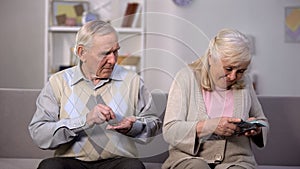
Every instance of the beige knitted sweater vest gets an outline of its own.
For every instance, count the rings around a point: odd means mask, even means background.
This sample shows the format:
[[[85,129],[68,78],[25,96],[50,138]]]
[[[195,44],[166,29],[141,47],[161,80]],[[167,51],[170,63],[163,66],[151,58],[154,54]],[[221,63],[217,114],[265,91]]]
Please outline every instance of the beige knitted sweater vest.
[[[72,68],[68,71],[64,71],[51,77],[49,81],[53,89],[56,98],[60,106],[60,112],[59,117],[60,119],[69,118],[75,118],[81,116],[86,116],[100,100],[104,101],[106,105],[110,106],[116,114],[118,120],[122,119],[125,116],[133,116],[137,113],[136,110],[139,86],[139,78],[134,72],[128,72],[122,73],[123,80],[111,80],[100,87],[95,89],[91,84],[84,80],[82,80],[72,85]],[[121,134],[115,131],[105,129],[108,123],[104,123],[100,125],[96,125],[91,128],[79,132],[77,137],[72,141],[59,147],[55,152],[55,156],[72,157],[86,161],[91,161],[99,159],[104,159],[119,156],[136,157],[137,153],[133,138]]]

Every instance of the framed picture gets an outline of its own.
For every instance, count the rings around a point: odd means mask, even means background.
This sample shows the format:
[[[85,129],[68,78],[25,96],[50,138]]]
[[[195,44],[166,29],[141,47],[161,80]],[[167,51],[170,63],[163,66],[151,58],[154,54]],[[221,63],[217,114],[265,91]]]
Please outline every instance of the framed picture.
[[[52,7],[52,11],[53,17],[52,15],[53,25],[56,26],[81,26],[82,24],[82,20],[83,14],[86,10],[86,13],[89,9],[89,4],[88,2],[78,1],[53,1]]]
[[[300,43],[300,7],[286,7],[285,10],[285,41],[291,43]]]

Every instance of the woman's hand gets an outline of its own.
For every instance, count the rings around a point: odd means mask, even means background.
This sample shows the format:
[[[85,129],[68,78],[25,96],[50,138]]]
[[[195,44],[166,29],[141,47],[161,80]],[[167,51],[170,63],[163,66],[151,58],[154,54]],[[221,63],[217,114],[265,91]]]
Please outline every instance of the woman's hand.
[[[261,133],[262,129],[261,127],[256,127],[256,129],[248,131],[245,132],[244,135],[250,137],[250,136],[254,136],[257,135]],[[257,119],[253,117],[251,117],[246,121],[252,121]]]
[[[230,136],[234,134],[237,129],[237,123],[241,122],[241,119],[237,118],[227,117],[219,117],[221,118],[216,118],[210,119],[203,121],[199,121],[197,125],[197,133],[198,137],[200,137],[208,135],[214,133],[217,135],[224,136]]]
[[[219,122],[214,132],[216,134],[222,136],[233,136],[231,135],[235,134],[235,132],[237,129],[237,123],[238,123],[242,120],[238,118],[224,117],[219,118],[215,119],[219,121]]]

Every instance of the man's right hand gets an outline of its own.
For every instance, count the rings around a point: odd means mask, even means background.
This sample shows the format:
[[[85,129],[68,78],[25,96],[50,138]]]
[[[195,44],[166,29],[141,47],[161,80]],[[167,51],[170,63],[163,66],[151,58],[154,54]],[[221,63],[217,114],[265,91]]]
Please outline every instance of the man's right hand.
[[[112,119],[115,119],[116,117],[114,113],[111,108],[105,105],[101,104],[97,104],[92,110],[92,111],[89,112],[86,117],[86,122],[89,126],[93,126],[95,124],[101,124]]]

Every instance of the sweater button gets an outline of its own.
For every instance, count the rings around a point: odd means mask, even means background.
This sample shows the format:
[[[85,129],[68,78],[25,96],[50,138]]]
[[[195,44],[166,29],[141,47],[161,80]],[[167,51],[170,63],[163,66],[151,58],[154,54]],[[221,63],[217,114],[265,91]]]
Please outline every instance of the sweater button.
[[[222,155],[220,154],[215,154],[214,159],[215,157],[215,161],[222,161]]]

